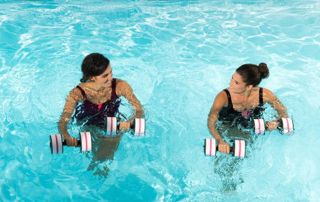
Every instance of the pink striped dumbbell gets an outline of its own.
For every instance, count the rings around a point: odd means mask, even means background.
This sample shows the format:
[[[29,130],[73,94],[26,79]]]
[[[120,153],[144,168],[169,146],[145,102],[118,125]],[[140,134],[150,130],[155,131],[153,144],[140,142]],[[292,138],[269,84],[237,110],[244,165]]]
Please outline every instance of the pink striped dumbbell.
[[[63,153],[63,146],[67,145],[66,141],[64,139],[63,141],[62,135],[58,134],[54,134],[56,135],[50,135],[50,145],[51,153],[54,154],[58,154]],[[91,136],[90,132],[81,132],[80,135],[80,140],[77,140],[77,146],[80,147],[80,151],[82,152],[91,151],[92,147],[91,140]]]
[[[291,118],[282,118],[279,120],[279,124],[278,129],[284,134],[290,134],[294,129],[294,127],[293,122]],[[263,119],[254,119],[254,123],[255,131],[256,134],[262,134],[264,133],[266,128],[265,123]]]
[[[244,140],[235,140],[234,143],[233,147],[230,147],[230,153],[232,153],[235,157],[244,158],[245,156],[245,145],[246,145]],[[212,138],[206,138],[205,141],[204,145],[204,149],[205,155],[210,156],[216,156],[216,151],[218,151],[218,146],[216,140]]]
[[[130,128],[134,130],[134,135],[137,136],[144,136],[145,134],[145,119],[141,118],[136,118],[133,123],[130,127]],[[107,136],[113,136],[117,135],[117,130],[119,130],[119,125],[117,122],[117,121],[116,117],[107,117]]]

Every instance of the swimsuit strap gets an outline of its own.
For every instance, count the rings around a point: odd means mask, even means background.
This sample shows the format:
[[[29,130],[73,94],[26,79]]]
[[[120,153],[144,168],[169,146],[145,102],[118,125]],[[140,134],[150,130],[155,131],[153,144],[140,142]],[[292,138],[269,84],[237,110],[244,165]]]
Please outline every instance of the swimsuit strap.
[[[79,85],[75,87],[78,88],[81,92],[82,96],[86,99],[87,99],[87,97],[84,90],[83,90]]]
[[[233,106],[230,93],[228,90],[229,89],[224,89],[225,93],[226,92],[228,99],[228,108],[232,108],[233,110]]]
[[[259,105],[262,106],[263,106],[263,88],[260,88],[259,91]]]
[[[112,79],[112,87],[111,100],[115,99],[119,96],[116,95],[116,79],[114,79],[116,78]]]

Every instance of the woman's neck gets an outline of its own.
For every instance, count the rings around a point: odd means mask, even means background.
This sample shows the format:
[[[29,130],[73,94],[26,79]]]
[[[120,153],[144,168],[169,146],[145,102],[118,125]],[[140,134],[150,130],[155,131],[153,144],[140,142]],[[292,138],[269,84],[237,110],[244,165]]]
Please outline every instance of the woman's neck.
[[[90,89],[94,91],[105,91],[105,90],[110,88],[111,90],[111,86],[104,85],[98,84],[94,82],[88,82],[84,84],[86,85],[85,86]]]

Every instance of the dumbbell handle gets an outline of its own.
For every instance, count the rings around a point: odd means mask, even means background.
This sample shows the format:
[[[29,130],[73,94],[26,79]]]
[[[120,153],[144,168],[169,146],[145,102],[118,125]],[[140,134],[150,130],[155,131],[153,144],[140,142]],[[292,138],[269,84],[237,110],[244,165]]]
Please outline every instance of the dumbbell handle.
[[[235,150],[234,146],[229,146],[230,148],[230,153],[234,153],[234,148]],[[217,151],[219,151],[219,144],[218,144],[215,149]],[[206,140],[203,141],[205,141],[204,144],[204,148],[206,144]]]
[[[235,147],[233,146],[229,146],[230,148],[230,153],[234,153]],[[216,146],[216,151],[219,151],[219,146]]]
[[[81,145],[81,141],[77,139],[77,145],[74,147],[80,147]],[[63,146],[67,146],[67,143],[65,139],[62,143]]]
[[[267,125],[267,123],[275,122],[278,123],[278,124],[277,128],[280,129],[282,129],[283,125],[282,121],[279,119],[272,121],[266,121],[265,124],[266,129],[269,129]]]
[[[235,148],[231,146],[230,145],[230,150],[229,154],[234,154]],[[215,151],[219,151],[220,152],[218,148],[218,146],[217,145],[215,149],[217,150]]]
[[[130,124],[130,129],[135,129],[135,122],[133,119]],[[117,130],[119,130],[120,124],[119,122],[117,125]]]
[[[135,129],[135,121],[134,120],[130,123],[130,127],[128,128],[132,129]],[[116,126],[118,131],[119,129],[120,131],[120,123],[122,122],[117,122]]]
[[[120,130],[120,122],[116,124],[116,129],[117,131]],[[130,122],[130,126],[129,129],[134,129],[134,123],[131,124]]]

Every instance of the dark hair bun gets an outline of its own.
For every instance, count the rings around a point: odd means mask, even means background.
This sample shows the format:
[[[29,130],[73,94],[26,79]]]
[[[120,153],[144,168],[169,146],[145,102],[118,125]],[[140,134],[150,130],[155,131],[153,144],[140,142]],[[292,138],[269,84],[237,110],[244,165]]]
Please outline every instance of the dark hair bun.
[[[258,66],[258,70],[260,74],[261,78],[262,79],[267,78],[269,75],[269,71],[268,67],[266,63],[260,63]]]

